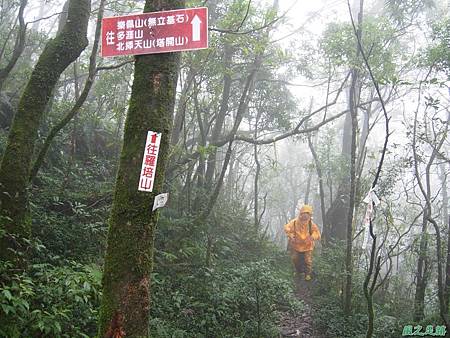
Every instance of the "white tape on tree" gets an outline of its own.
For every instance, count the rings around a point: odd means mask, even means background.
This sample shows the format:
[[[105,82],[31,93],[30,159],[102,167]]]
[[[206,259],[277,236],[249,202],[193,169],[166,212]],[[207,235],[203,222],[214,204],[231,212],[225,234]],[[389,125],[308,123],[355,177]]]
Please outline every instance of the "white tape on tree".
[[[376,188],[372,188],[368,193],[364,199],[363,202],[367,204],[367,206],[363,224],[364,228],[364,238],[362,246],[362,249],[366,249],[369,240],[370,228],[369,230],[370,223],[373,219],[374,210],[374,206],[380,205],[380,201],[374,190]],[[373,226],[373,230],[374,232],[374,228]]]

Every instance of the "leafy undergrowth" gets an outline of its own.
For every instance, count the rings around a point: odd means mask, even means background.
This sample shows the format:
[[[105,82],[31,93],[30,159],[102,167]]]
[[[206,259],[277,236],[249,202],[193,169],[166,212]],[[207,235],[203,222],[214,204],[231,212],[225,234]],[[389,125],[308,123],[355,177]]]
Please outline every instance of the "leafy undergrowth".
[[[151,323],[152,336],[159,337],[278,337],[277,325],[281,309],[289,309],[295,313],[299,313],[302,309],[302,304],[295,297],[291,285],[286,279],[282,278],[272,262],[268,260],[243,264],[231,269],[200,269],[194,274],[170,279],[157,273],[153,275],[153,295],[154,303]]]
[[[56,167],[39,173],[37,182],[31,191],[30,208],[32,223],[32,240],[26,240],[25,245],[29,247],[26,254],[28,264],[25,271],[14,270],[10,265],[4,262],[0,264],[0,337],[95,337],[97,328],[97,316],[101,295],[101,265],[107,230],[107,220],[112,188],[112,182],[105,179],[111,175],[111,168],[107,168],[106,163],[91,157],[88,163],[72,164],[69,170],[61,170]]]
[[[211,268],[193,266],[181,272],[174,263],[171,268],[156,269],[152,276],[152,302],[150,326],[153,337],[278,337],[277,323],[281,312],[291,311],[294,316],[302,312],[302,305],[294,295],[288,272],[284,271],[278,260],[284,257],[280,252],[278,257],[238,263],[233,268],[228,264],[217,264]],[[10,276],[2,281],[0,292],[0,336],[5,337],[93,337],[96,333],[96,324],[101,293],[101,272],[97,264],[83,264],[54,257],[46,259],[51,262],[31,264],[25,272],[15,274],[6,263],[1,268],[1,276]],[[41,255],[51,255],[43,245],[39,243],[36,250],[45,251]]]
[[[345,281],[344,267],[345,253],[338,244],[331,244],[327,247],[322,247],[320,256],[315,257],[316,286],[312,291],[312,300],[314,304],[314,316],[315,322],[328,337],[337,337],[341,338],[350,337],[366,337],[368,319],[366,311],[366,302],[364,298],[362,287],[365,275],[362,271],[355,269],[353,273],[352,311],[349,316],[345,316],[342,305],[343,297],[342,291]],[[400,294],[402,290],[400,281],[397,289],[394,279],[391,284],[393,292],[381,291],[374,297],[375,320],[374,325],[374,337],[392,338],[401,336],[403,325],[407,324],[409,320],[407,316],[412,305],[405,296]],[[386,301],[401,297],[403,302]],[[402,304],[404,308],[399,308]]]
[[[159,222],[156,239],[155,266],[153,275],[151,319],[150,324],[152,337],[278,337],[279,333],[278,325],[281,312],[291,311],[295,314],[302,311],[302,304],[295,297],[292,282],[292,272],[289,258],[285,253],[262,236],[255,234],[252,223],[237,202],[220,201],[221,209],[215,211],[205,224],[198,224],[188,215],[181,216],[170,209],[166,210]]]
[[[69,260],[64,266],[57,266],[47,263],[30,265],[26,272],[15,274],[8,273],[8,267],[5,263],[1,267],[0,275],[4,276],[8,274],[10,276],[7,280],[3,280],[0,290],[0,336],[13,338],[18,337],[94,337],[96,330],[96,320],[100,297],[101,275],[100,271],[94,265],[83,265]]]
[[[222,214],[216,213],[210,224],[196,224],[191,217],[178,215],[168,207],[160,217],[155,244],[155,263],[151,289],[152,305],[149,325],[152,337],[277,337],[279,333],[278,325],[280,313],[290,312],[296,315],[302,311],[302,304],[295,297],[292,286],[290,261],[286,254],[260,235],[255,235],[250,222],[238,205],[223,207]],[[97,332],[97,318],[101,295],[101,277],[102,257],[105,244],[111,185],[101,181],[91,172],[80,172],[68,179],[62,176],[46,175],[41,176],[41,188],[33,192],[33,203],[31,207],[33,223],[33,240],[29,241],[28,266],[24,273],[14,270],[4,262],[0,269],[0,337],[94,337]],[[68,185],[78,185],[83,181],[93,183],[83,185],[85,190],[74,193],[64,187]],[[55,188],[60,192],[58,199],[53,198]],[[214,244],[208,249],[208,235]]]

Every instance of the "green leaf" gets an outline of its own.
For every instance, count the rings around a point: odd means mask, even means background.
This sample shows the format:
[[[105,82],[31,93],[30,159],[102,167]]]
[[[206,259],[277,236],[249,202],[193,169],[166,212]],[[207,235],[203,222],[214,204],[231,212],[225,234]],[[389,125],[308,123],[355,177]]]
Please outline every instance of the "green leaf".
[[[6,289],[2,291],[3,295],[5,295],[5,297],[9,300],[11,300],[13,297],[10,291]]]
[[[83,284],[83,288],[87,290],[88,291],[90,291],[91,287],[91,286],[86,280]]]
[[[25,300],[22,300],[21,302],[23,307],[25,307],[29,312],[30,307],[29,303]]]
[[[11,311],[11,313],[15,313],[15,309],[13,307],[6,304],[1,304],[2,309],[5,314],[9,314]]]
[[[54,323],[54,324],[56,331],[56,332],[61,333],[62,330],[60,324],[57,322]]]

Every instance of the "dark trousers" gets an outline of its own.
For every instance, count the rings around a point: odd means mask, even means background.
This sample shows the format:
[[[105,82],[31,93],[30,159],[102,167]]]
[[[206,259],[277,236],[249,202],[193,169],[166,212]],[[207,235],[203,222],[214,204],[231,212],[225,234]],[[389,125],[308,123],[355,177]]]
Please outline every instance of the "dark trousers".
[[[309,275],[312,273],[312,250],[303,252],[299,252],[291,249],[291,258],[294,265],[297,273],[301,273],[303,272]]]

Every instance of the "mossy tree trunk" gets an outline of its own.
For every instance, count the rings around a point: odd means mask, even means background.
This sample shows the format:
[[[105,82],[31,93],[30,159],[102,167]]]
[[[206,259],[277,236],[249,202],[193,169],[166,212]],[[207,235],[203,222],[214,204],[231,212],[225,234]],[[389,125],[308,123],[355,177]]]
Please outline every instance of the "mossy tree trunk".
[[[161,54],[136,56],[134,78],[128,112],[125,124],[123,144],[116,181],[114,199],[111,212],[103,279],[103,295],[99,320],[99,337],[149,337],[148,329],[150,302],[150,275],[153,265],[153,250],[155,229],[159,213],[152,211],[154,197],[162,191],[165,170],[169,149],[174,105],[180,56],[179,52]],[[147,133],[149,130],[162,133],[153,192],[138,191],[139,178]],[[143,12],[147,12],[182,8],[185,3],[181,0],[168,0],[155,2],[147,0]]]
[[[26,220],[27,208],[27,189],[31,163],[38,131],[43,113],[52,94],[54,88],[62,72],[78,57],[88,44],[87,35],[87,29],[90,12],[90,0],[71,0],[68,11],[68,18],[63,28],[53,39],[48,42],[33,71],[19,102],[18,109],[14,118],[8,138],[7,145],[0,166],[0,224],[9,235],[28,238],[30,233],[30,222]],[[17,245],[13,245],[14,241],[4,236],[0,241],[0,257],[12,260],[10,249],[17,249]]]
[[[80,110],[87,98],[94,83],[96,74],[98,70],[96,63],[101,32],[101,22],[103,17],[105,2],[107,0],[100,0],[97,17],[95,36],[89,60],[88,76],[81,93],[79,93],[79,89],[77,85],[77,67],[75,63],[74,67],[75,83],[75,94],[76,100],[74,106],[65,114],[63,118],[52,127],[46,137],[43,145],[37,153],[36,158],[30,170],[30,182],[32,184],[45,160],[48,151],[55,138],[61,130],[67,126],[72,119],[76,118]],[[76,151],[72,146],[72,152]],[[71,139],[75,142],[74,138]]]

